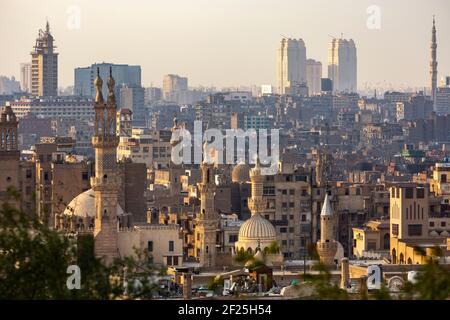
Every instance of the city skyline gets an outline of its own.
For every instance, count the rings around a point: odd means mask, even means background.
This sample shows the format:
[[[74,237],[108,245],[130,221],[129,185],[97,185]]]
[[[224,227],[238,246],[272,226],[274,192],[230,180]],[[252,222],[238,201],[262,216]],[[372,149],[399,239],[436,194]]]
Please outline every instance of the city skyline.
[[[239,11],[235,10],[237,1],[218,2],[212,5],[200,0],[188,4],[176,1],[176,6],[164,4],[160,1],[124,8],[117,2],[58,2],[49,0],[45,5],[23,5],[22,1],[6,1],[1,4],[0,27],[4,30],[18,20],[17,15],[28,16],[24,26],[13,32],[5,32],[5,41],[10,44],[0,63],[0,74],[19,78],[20,63],[29,62],[29,55],[36,36],[36,30],[44,28],[46,18],[50,21],[51,29],[60,56],[59,87],[74,85],[74,68],[101,62],[124,63],[142,66],[142,82],[144,86],[161,86],[163,75],[171,73],[187,76],[192,86],[206,86],[227,87],[276,83],[276,50],[282,36],[304,39],[307,50],[307,57],[320,61],[324,66],[322,75],[326,77],[327,51],[331,35],[355,40],[358,51],[358,87],[363,89],[365,83],[390,83],[394,86],[429,87],[429,50],[432,16],[436,13],[437,43],[438,79],[450,73],[450,62],[446,58],[450,52],[450,44],[446,39],[445,30],[449,29],[450,4],[445,1],[435,0],[425,4],[418,1],[398,1],[394,4],[384,0],[377,3],[381,11],[380,29],[370,29],[366,24],[371,14],[366,11],[372,3],[368,1],[361,1],[351,7],[349,1],[341,1],[337,4],[330,1],[322,0],[316,7],[313,2],[301,3],[283,1],[281,7],[273,8],[273,1],[253,1],[239,2]],[[78,7],[80,11],[80,27],[76,28],[73,19]],[[176,25],[163,23],[177,20]],[[415,41],[409,41],[413,33]],[[398,20],[406,22],[399,26]],[[32,9],[34,14],[25,14]],[[92,50],[79,50],[86,47]],[[389,48],[381,51],[376,48]]]

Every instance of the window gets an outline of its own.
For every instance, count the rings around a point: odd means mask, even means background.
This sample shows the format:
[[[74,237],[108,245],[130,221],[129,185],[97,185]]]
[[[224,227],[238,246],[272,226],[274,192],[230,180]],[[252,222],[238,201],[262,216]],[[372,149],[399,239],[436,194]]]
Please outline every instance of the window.
[[[275,195],[275,188],[272,186],[267,186],[263,187],[263,195]]]
[[[285,246],[287,245],[287,240],[282,240],[282,245]]]
[[[282,215],[282,220],[285,221],[287,220],[287,215]]]
[[[434,227],[435,225],[434,221],[431,221],[429,224],[430,227]]]
[[[229,236],[229,243],[233,243],[238,241],[238,235],[234,234],[230,235]]]
[[[441,222],[441,227],[445,227],[446,226],[446,222],[444,221]]]
[[[282,227],[281,229],[280,227],[280,233],[286,233],[287,232],[287,228],[286,227]]]
[[[153,252],[153,241],[148,241],[148,246],[147,244],[148,249],[148,252]]]
[[[168,266],[172,265],[172,256],[167,256],[167,265],[170,265]]]
[[[408,225],[408,235],[411,236],[421,236],[422,234],[422,225],[420,224],[415,224],[411,225]]]
[[[295,231],[294,227],[290,227],[289,229],[289,233],[294,233],[294,229]]]
[[[86,181],[87,179],[88,181],[88,173],[87,172],[83,172],[82,175],[82,180]]]
[[[306,222],[306,215],[304,214],[302,214],[301,219],[302,222]]]
[[[295,219],[294,218],[294,215],[290,215],[289,218],[291,220]]]
[[[174,256],[173,259],[173,265],[176,265],[177,267],[178,263],[178,256]]]
[[[405,198],[410,199],[412,199],[414,196],[414,189],[410,187],[406,188],[405,189]]]
[[[294,202],[289,202],[289,206],[290,208],[294,208],[295,204],[294,206]]]
[[[174,250],[174,241],[169,241],[169,252],[173,252]]]
[[[282,204],[282,208],[287,208],[287,202],[283,202]]]
[[[361,189],[360,188],[356,188],[356,195],[361,195]]]
[[[367,246],[367,250],[371,251],[372,249],[372,251],[376,250],[376,241],[368,241]]]
[[[398,224],[392,224],[392,234],[398,236],[399,231],[399,227]]]
[[[289,192],[290,195],[295,195],[295,189],[290,189]]]
[[[283,189],[282,192],[283,195],[287,195],[287,189]]]
[[[446,183],[447,182],[447,178],[446,174],[441,174],[441,182]]]
[[[307,190],[306,189],[302,189],[301,193],[301,197],[302,196],[304,197],[308,195],[307,192]]]
[[[418,188],[416,192],[417,196],[417,198],[424,198],[425,196],[425,189],[423,188]]]
[[[31,179],[32,177],[32,170],[31,169],[27,169],[26,172],[26,177],[27,179]]]

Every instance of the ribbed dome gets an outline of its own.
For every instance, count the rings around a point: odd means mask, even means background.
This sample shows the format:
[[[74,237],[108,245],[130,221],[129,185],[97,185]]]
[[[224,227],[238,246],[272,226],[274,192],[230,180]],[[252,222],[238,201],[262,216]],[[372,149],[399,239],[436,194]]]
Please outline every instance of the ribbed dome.
[[[95,194],[92,188],[75,197],[64,210],[64,215],[81,217],[84,218],[91,217],[95,217]],[[117,216],[121,216],[125,213],[118,203],[117,208]]]
[[[272,223],[263,217],[259,214],[254,214],[251,218],[244,222],[240,228],[239,233],[239,241],[246,240],[276,240],[276,232],[275,228]]]
[[[232,172],[232,182],[242,183],[249,182],[250,180],[250,169],[249,165],[242,163],[241,164],[237,164],[234,168]]]

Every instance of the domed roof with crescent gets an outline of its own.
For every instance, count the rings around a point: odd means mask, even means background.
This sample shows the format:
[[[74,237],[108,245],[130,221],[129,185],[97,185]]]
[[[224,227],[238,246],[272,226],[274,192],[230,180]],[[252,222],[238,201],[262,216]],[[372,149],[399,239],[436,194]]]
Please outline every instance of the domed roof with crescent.
[[[250,168],[248,164],[243,163],[239,163],[233,168],[232,175],[232,182],[242,183],[249,182],[250,180]]]
[[[276,232],[275,228],[271,222],[263,217],[259,213],[252,215],[253,216],[242,224],[239,230],[239,241],[246,240],[276,240]]]
[[[95,194],[93,189],[89,189],[75,197],[67,206],[64,211],[64,215],[71,216],[75,216],[83,218],[91,218],[95,217]],[[117,208],[117,216],[120,216],[124,215],[124,211],[118,203]]]

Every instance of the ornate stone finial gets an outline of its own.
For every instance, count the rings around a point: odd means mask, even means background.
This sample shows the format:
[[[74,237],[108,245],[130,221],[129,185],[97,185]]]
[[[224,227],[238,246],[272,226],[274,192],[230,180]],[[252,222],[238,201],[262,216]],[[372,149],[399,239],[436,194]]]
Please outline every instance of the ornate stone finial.
[[[107,102],[111,104],[115,104],[115,96],[114,92],[115,86],[115,80],[113,79],[112,72],[112,68],[110,65],[110,71],[109,76],[107,82],[108,89],[108,93]]]
[[[49,22],[50,21],[46,20],[46,32],[47,34],[50,33],[50,29]]]
[[[104,101],[102,93],[102,88],[103,82],[100,76],[99,67],[97,67],[97,76],[95,80],[94,81],[94,86],[96,87],[96,91],[95,102],[102,102]]]

